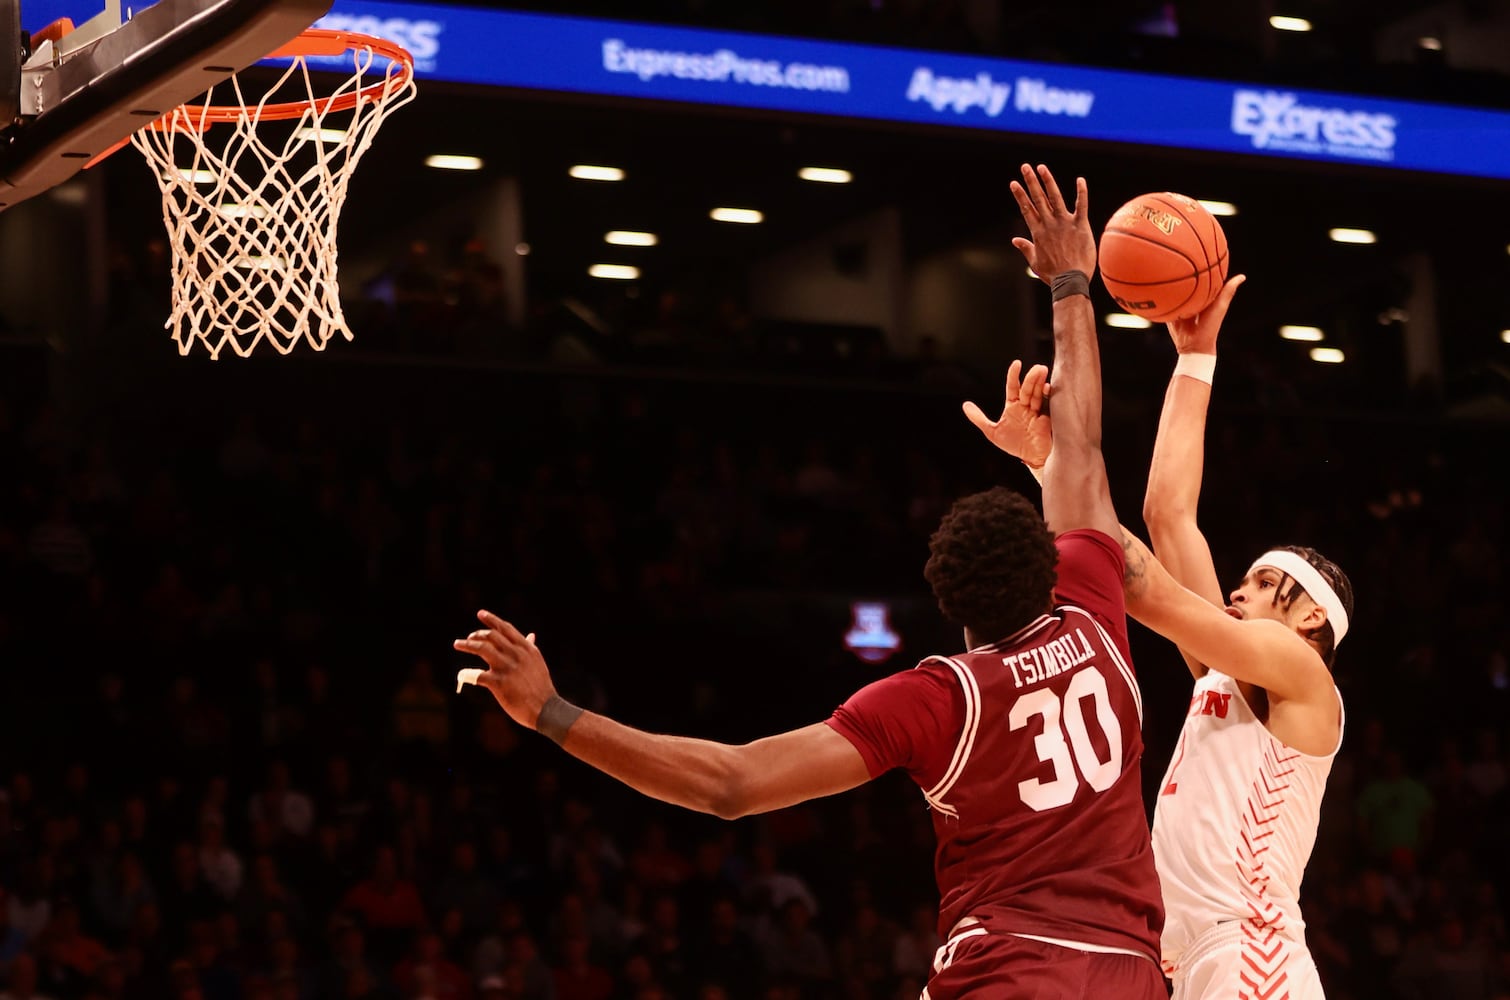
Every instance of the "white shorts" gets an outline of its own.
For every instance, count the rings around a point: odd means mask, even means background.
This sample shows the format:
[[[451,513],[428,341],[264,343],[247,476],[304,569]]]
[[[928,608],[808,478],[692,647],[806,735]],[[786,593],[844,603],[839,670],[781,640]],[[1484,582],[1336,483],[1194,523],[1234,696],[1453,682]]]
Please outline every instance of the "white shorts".
[[[1314,960],[1305,944],[1279,934],[1272,928],[1253,925],[1250,921],[1234,920],[1219,924],[1199,937],[1181,954],[1172,974],[1174,1000],[1325,1000]]]

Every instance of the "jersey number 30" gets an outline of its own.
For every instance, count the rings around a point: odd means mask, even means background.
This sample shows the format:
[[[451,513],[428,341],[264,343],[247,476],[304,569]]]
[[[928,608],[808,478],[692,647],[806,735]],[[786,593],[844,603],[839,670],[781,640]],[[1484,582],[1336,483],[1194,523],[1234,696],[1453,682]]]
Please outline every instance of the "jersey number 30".
[[[1033,739],[1039,762],[1053,764],[1054,777],[1046,782],[1036,777],[1018,782],[1021,801],[1036,812],[1065,806],[1072,801],[1079,787],[1081,778],[1097,792],[1105,791],[1114,784],[1121,772],[1122,742],[1119,721],[1111,704],[1105,679],[1096,668],[1080,670],[1071,680],[1062,701],[1050,688],[1042,688],[1024,695],[1014,703],[1009,715],[1010,730],[1015,731],[1025,728],[1032,717],[1042,716],[1044,730]],[[1106,761],[1099,760],[1087,729],[1081,702],[1086,698],[1093,700],[1096,719],[1107,740],[1110,755]]]

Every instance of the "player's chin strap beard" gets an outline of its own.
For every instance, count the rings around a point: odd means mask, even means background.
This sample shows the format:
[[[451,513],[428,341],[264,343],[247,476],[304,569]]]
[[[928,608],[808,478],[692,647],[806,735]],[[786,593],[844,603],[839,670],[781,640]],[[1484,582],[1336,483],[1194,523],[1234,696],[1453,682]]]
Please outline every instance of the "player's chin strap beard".
[[[1261,566],[1276,569],[1293,579],[1315,603],[1326,611],[1328,622],[1333,626],[1333,648],[1340,644],[1348,629],[1349,619],[1342,602],[1332,587],[1315,567],[1300,554],[1284,550],[1270,550],[1256,559],[1248,570],[1249,576]]]

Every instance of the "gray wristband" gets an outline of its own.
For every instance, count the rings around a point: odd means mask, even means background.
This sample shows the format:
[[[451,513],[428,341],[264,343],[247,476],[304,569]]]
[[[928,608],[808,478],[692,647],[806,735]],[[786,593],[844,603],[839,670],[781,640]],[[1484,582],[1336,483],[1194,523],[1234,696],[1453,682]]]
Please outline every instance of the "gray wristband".
[[[541,709],[536,722],[536,730],[559,745],[563,743],[569,730],[582,714],[584,710],[568,702],[557,695],[553,695]]]
[[[1051,280],[1052,300],[1056,302],[1064,298],[1074,295],[1090,296],[1090,280],[1087,274],[1078,270],[1069,270],[1056,275]]]

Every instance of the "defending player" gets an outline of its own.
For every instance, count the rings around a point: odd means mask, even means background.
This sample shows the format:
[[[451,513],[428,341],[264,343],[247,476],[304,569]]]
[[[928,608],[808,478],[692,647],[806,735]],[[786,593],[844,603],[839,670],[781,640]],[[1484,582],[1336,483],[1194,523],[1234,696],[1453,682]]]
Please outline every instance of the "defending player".
[[[1163,999],[1167,993],[1155,958],[1162,917],[1140,788],[1141,702],[1127,651],[1122,552],[1101,456],[1099,359],[1088,289],[1097,258],[1082,180],[1072,212],[1046,169],[1026,168],[1012,188],[1034,240],[1015,241],[1037,273],[1053,278],[1059,447],[1044,471],[1044,518],[1020,495],[998,488],[957,501],[931,540],[926,575],[945,615],[964,627],[968,653],[926,658],[919,666],[868,685],[822,722],[742,746],[645,733],[569,705],[557,695],[536,643],[487,611],[478,613],[484,627],[454,645],[488,663],[480,678],[511,717],[553,739],[571,754],[654,798],[732,819],[851,789],[895,767],[904,767],[924,792],[934,818],[942,945],[924,996]]]

